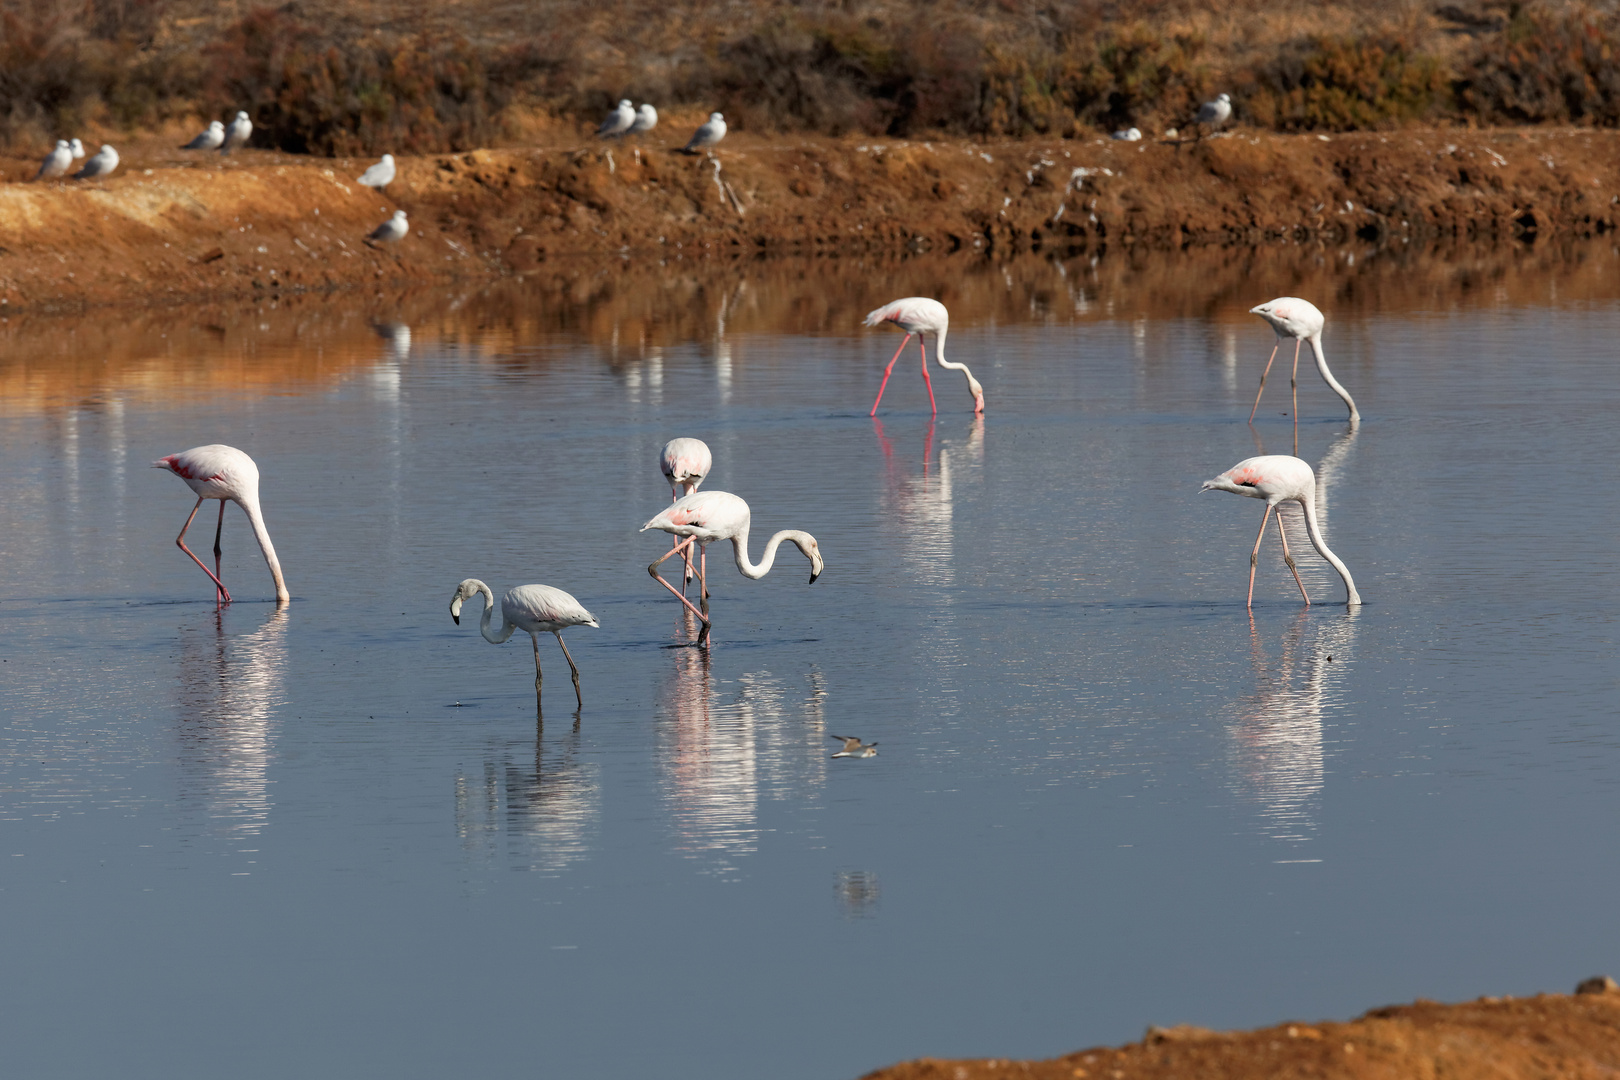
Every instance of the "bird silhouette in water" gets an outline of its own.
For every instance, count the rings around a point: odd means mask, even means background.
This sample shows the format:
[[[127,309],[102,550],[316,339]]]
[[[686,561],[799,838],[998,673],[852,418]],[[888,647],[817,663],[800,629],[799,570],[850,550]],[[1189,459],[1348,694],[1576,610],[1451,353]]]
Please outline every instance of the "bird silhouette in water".
[[[859,737],[851,737],[828,735],[831,739],[842,741],[844,749],[831,755],[832,758],[848,757],[867,758],[877,756],[876,743],[864,744]]]

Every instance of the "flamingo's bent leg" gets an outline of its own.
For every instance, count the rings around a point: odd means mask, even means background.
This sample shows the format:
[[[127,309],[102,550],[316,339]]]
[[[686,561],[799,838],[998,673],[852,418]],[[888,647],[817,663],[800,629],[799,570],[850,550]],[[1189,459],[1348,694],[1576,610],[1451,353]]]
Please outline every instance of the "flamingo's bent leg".
[[[919,333],[919,350],[922,362],[922,372],[930,399],[932,413],[937,415],[937,407],[932,389],[931,382],[927,366],[925,345],[923,336]]]
[[[582,708],[582,697],[580,691],[579,673],[563,640],[560,635],[560,631],[553,631],[569,664],[576,692],[577,705]]]
[[[1283,515],[1280,506],[1276,513],[1277,530],[1282,544],[1285,563],[1292,572],[1306,605],[1310,606],[1310,600],[1297,569],[1296,564],[1289,551],[1285,531],[1283,525]]]
[[[1251,553],[1251,562],[1247,606],[1252,609],[1252,597],[1257,566],[1258,552],[1262,539],[1272,511],[1272,507],[1269,503],[1266,507],[1262,522],[1253,551]]]
[[[876,411],[894,366],[909,340],[912,334],[908,332],[887,367],[876,399],[869,415],[875,416]]]
[[[687,537],[680,545],[647,567],[650,575],[673,594],[686,608],[690,610],[702,620],[706,633],[708,621],[706,615],[698,610],[681,592],[677,590],[658,573],[658,568],[662,563],[676,554],[686,549],[693,541],[694,537]]]
[[[1262,374],[1254,405],[1252,406],[1249,420],[1251,424],[1257,410],[1268,374],[1280,345],[1280,338],[1278,338]]]
[[[225,604],[231,602],[228,591],[215,573],[211,572],[203,562],[184,544],[184,537],[202,504],[203,500],[200,496],[176,540],[177,546],[189,556],[211,579],[216,584],[217,590],[216,597],[223,594]]]

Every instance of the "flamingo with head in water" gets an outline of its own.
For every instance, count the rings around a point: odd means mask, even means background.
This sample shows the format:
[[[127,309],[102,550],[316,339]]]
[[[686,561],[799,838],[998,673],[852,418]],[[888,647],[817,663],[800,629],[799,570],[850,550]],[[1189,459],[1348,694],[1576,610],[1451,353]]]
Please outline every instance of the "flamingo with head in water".
[[[924,334],[934,334],[936,343],[936,362],[943,368],[962,371],[975,401],[975,415],[984,411],[983,389],[966,365],[945,360],[944,350],[949,318],[947,308],[939,301],[923,297],[911,297],[894,301],[869,313],[865,318],[865,325],[870,326],[892,323],[905,331],[906,335],[887,367],[870,415],[874,416],[893,368],[905,346],[914,334],[918,336],[923,376],[928,390],[932,411],[938,414],[927,367]]]
[[[745,576],[756,580],[765,576],[773,566],[778,548],[785,541],[792,542],[809,559],[811,567],[810,583],[814,583],[825,568],[817,540],[809,533],[798,530],[782,530],[770,538],[757,565],[750,560],[747,550],[751,514],[747,502],[732,493],[712,491],[685,495],[646,523],[641,530],[657,529],[682,538],[669,553],[648,566],[648,572],[681,601],[702,623],[697,644],[702,645],[708,641],[711,625],[709,617],[705,567],[699,569],[701,610],[660,576],[657,567],[676,554],[688,550],[691,544],[705,545],[720,540],[730,540],[733,544],[737,568]]]
[[[1219,490],[1265,500],[1266,509],[1251,557],[1248,604],[1251,608],[1259,546],[1273,510],[1283,501],[1294,500],[1301,505],[1308,535],[1313,547],[1341,576],[1347,591],[1347,605],[1354,607],[1362,602],[1348,568],[1327,546],[1322,536],[1315,511],[1315,475],[1308,463],[1296,457],[1284,455],[1266,455],[1246,459],[1202,485],[1200,491]],[[1311,603],[1289,550],[1279,512],[1278,532],[1282,542],[1285,563],[1292,572],[1307,606]]]
[[[275,551],[264,522],[259,500],[259,472],[252,458],[238,448],[213,443],[163,457],[152,463],[152,467],[168,469],[184,481],[199,498],[175,542],[216,584],[216,605],[233,602],[219,575],[222,554],[221,539],[226,501],[234,501],[244,510],[271,573],[278,606],[289,602],[290,598]],[[184,543],[184,537],[202,504],[207,499],[220,500],[220,510],[214,547],[215,568],[212,572]]]
[[[1293,297],[1281,297],[1250,309],[1250,313],[1260,316],[1274,329],[1277,341],[1264,369],[1249,420],[1253,422],[1269,371],[1284,338],[1292,338],[1295,342],[1294,366],[1291,376],[1296,452],[1298,439],[1297,368],[1301,345],[1308,341],[1311,346],[1319,372],[1327,384],[1347,405],[1351,427],[1359,426],[1360,416],[1353,398],[1334,377],[1329,368],[1322,347],[1321,338],[1325,325],[1325,316],[1316,306],[1305,300]]]
[[[704,442],[694,438],[676,438],[668,442],[663,449],[660,459],[661,470],[671,486],[673,502],[696,491],[712,468],[712,453]],[[692,561],[689,554],[684,557],[683,589],[693,576]],[[700,558],[706,559],[706,552],[700,545]]]

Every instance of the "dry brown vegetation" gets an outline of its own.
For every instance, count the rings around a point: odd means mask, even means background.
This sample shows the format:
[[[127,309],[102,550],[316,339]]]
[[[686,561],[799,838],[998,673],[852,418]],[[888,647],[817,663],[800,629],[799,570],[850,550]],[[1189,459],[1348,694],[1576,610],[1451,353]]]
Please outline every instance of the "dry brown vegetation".
[[[1502,0],[1327,2],[1148,0],[806,0],[791,5],[710,0],[543,1],[303,0],[278,6],[196,0],[0,0],[0,139],[34,144],[68,131],[148,129],[248,109],[258,127],[257,143],[299,153],[438,152],[517,142],[539,125],[586,129],[620,96],[669,108],[721,109],[739,129],[770,132],[1072,137],[1134,124],[1151,133],[1185,123],[1198,102],[1223,89],[1233,94],[1240,122],[1286,131],[1382,128],[1409,123],[1620,123],[1620,16],[1611,4]]]

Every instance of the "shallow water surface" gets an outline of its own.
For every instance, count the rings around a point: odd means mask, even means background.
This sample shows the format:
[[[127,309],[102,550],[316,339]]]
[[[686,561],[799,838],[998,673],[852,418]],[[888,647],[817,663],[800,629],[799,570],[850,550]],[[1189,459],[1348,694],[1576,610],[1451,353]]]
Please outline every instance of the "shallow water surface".
[[[926,264],[858,272],[827,263],[677,279],[606,299],[578,284],[237,312],[216,326],[187,311],[71,328],[107,351],[101,368],[37,327],[41,349],[0,371],[0,785],[5,1041],[13,1075],[61,1077],[425,1077],[492,1069],[572,1076],[839,1078],[909,1056],[1038,1056],[1137,1037],[1148,1022],[1231,1026],[1350,1015],[1383,1001],[1558,989],[1620,964],[1610,899],[1620,885],[1615,562],[1619,312],[1612,250],[1602,246],[1529,278],[1476,272],[1451,290],[1399,289],[1399,265],[1356,279],[1341,256],[1196,276],[1162,265],[983,268],[945,285]],[[1366,416],[1355,433],[1309,363],[1301,366],[1299,453],[1317,467],[1326,532],[1367,601],[1358,611],[1288,516],[1311,607],[1306,609],[1268,533],[1251,616],[1242,601],[1261,504],[1197,487],[1246,455],[1292,451],[1287,381],[1274,371],[1255,427],[1243,423],[1272,337],[1247,307],[1315,283],[1329,316],[1328,357]],[[644,569],[670,541],[637,528],[669,501],[656,454],[675,435],[705,438],[717,462],[705,488],[740,493],[754,510],[753,555],[781,527],[814,532],[828,564],[816,585],[791,545],[756,583],[711,550],[715,646],[690,649],[691,623]],[[239,601],[217,612],[207,580],[172,544],[194,499],[154,458],[216,440],[251,452],[294,603],[281,611],[239,510],[226,514],[224,575]],[[447,616],[452,589],[470,575],[503,590],[536,580],[574,592],[603,625],[567,631],[586,701],[577,713],[561,652],[546,639],[540,714],[524,634],[496,649]],[[898,334],[855,329],[868,306],[908,292],[946,293],[956,319],[948,350],[987,385],[988,416],[975,421],[959,375],[935,371],[936,421],[908,352],[874,421],[866,413]],[[831,761],[834,733],[878,741],[877,758]],[[1161,314],[1140,298],[1143,282],[1166,283]],[[188,539],[208,548],[211,503]]]

